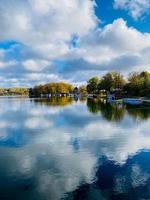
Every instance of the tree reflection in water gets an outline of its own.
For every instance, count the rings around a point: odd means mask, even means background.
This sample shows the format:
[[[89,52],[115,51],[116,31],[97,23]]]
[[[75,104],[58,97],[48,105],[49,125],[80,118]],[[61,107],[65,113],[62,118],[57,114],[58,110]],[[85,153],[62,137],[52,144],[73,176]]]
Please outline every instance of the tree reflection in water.
[[[87,102],[87,106],[89,111],[93,113],[101,113],[103,117],[109,121],[121,121],[123,119],[125,112],[125,107],[123,105],[119,104],[110,104],[106,103],[103,99],[88,99]]]
[[[52,106],[60,106],[62,107],[73,104],[74,103],[79,101],[82,103],[86,102],[87,100],[87,107],[89,112],[95,114],[93,115],[100,114],[101,114],[103,118],[104,118],[109,121],[119,122],[122,121],[125,116],[126,113],[134,119],[144,120],[148,120],[150,117],[150,107],[138,106],[138,107],[120,104],[115,104],[105,103],[107,102],[103,99],[97,99],[99,98],[91,99],[86,99],[86,97],[79,97],[81,98],[76,97],[72,98],[73,97],[53,97],[48,99],[46,98],[42,98],[32,99],[30,100],[41,105]]]
[[[71,97],[53,97],[51,98],[42,98],[32,99],[31,101],[33,100],[34,102],[40,104],[40,105],[55,106],[63,106],[61,107],[66,106],[70,104],[71,104],[76,101],[76,99]]]
[[[126,112],[134,119],[144,120],[148,120],[150,117],[150,107],[138,106],[138,107],[126,105],[120,104],[113,104],[107,103],[103,100],[105,99],[88,99],[87,102],[87,106],[89,111],[94,114],[101,113],[102,116],[109,121],[114,121],[118,122],[122,120],[123,120],[124,117]]]
[[[144,120],[148,120],[150,117],[150,107],[141,106],[134,108],[136,107],[131,106],[128,105],[127,107],[126,105],[126,109],[129,115],[131,116],[135,119]]]

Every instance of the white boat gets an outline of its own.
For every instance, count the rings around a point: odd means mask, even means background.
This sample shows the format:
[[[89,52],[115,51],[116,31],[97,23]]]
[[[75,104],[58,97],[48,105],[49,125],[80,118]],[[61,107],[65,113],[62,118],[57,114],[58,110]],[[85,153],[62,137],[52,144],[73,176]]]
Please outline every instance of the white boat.
[[[107,103],[122,103],[122,99],[116,99],[114,94],[110,94],[108,95],[107,96]]]
[[[143,103],[142,99],[138,98],[137,99],[135,98],[124,98],[123,101],[123,103],[131,105],[141,105]]]

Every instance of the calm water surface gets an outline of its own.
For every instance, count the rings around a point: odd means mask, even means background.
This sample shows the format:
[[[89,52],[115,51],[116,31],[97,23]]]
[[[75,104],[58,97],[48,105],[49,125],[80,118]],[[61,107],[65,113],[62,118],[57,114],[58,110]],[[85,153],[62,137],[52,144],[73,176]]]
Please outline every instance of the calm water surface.
[[[18,98],[0,98],[0,200],[102,200],[150,200],[150,108],[139,107],[137,108],[118,105],[108,105],[99,100],[74,100],[70,98],[63,98],[47,100]]]

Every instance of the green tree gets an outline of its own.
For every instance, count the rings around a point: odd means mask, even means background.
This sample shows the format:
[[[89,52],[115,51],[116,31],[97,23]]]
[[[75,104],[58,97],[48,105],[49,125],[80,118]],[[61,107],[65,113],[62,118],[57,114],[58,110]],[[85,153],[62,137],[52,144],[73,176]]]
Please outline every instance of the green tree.
[[[90,79],[89,80],[87,84],[87,92],[93,94],[98,94],[99,90],[100,79],[97,77],[93,77]]]
[[[135,72],[129,75],[128,82],[125,87],[126,91],[127,89],[128,94],[133,95],[140,96],[144,96],[150,94],[150,73],[148,72],[143,72],[139,73]]]
[[[102,77],[101,83],[99,85],[99,89],[103,89],[109,91],[113,89],[123,89],[124,85],[125,85],[125,81],[123,77],[120,73],[116,72],[112,72],[108,73]]]
[[[139,75],[140,77],[140,95],[145,95],[150,94],[150,73],[148,72],[143,72]]]

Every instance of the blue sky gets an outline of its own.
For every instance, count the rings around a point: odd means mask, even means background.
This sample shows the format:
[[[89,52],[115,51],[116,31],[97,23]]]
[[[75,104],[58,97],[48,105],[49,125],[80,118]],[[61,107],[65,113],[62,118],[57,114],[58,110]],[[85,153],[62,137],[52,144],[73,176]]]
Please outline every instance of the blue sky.
[[[110,23],[112,23],[115,19],[120,18],[122,18],[127,21],[128,25],[131,26],[135,27],[138,30],[142,32],[150,32],[150,14],[146,12],[143,16],[139,17],[138,20],[136,20],[130,15],[129,14],[126,10],[122,9],[113,9],[114,7],[114,2],[111,0],[96,0],[96,2],[97,6],[95,10],[96,10],[96,15],[102,20],[103,24],[104,25]]]
[[[61,5],[59,0],[0,0],[0,23],[1,27],[0,32],[0,87],[31,86],[53,81],[66,81],[77,85],[81,84],[85,84],[89,77],[96,75],[100,76],[109,71],[118,71],[126,75],[133,71],[137,71],[150,70],[149,64],[150,62],[150,0],[92,0],[61,0]]]

